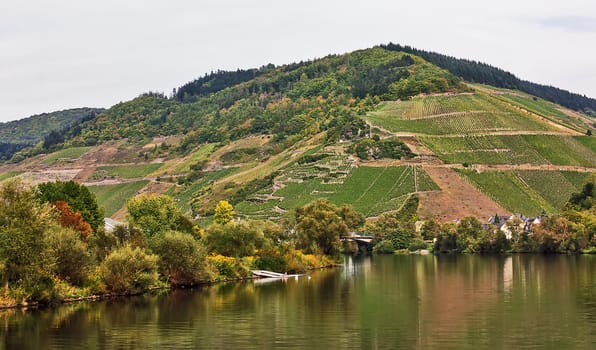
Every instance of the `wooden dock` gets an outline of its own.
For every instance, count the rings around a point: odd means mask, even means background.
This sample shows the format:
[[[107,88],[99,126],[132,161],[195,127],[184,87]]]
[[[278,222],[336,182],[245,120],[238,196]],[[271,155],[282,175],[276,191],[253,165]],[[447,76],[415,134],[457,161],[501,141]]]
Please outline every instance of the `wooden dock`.
[[[296,277],[303,276],[303,274],[291,274],[281,273],[264,270],[251,270],[251,273],[255,276],[265,278],[278,278],[276,279],[292,278]]]

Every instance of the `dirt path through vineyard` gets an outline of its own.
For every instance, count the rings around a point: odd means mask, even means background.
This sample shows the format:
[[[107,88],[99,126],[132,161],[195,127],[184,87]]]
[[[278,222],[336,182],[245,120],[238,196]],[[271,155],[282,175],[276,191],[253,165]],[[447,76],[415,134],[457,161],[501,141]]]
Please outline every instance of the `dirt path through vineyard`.
[[[421,218],[433,218],[441,222],[446,222],[468,216],[472,215],[477,217],[482,220],[486,220],[490,216],[495,214],[504,215],[509,212],[482,193],[469,183],[463,179],[452,169],[446,167],[426,166],[422,167],[439,187],[441,191],[435,191],[419,194],[420,201],[419,214]]]

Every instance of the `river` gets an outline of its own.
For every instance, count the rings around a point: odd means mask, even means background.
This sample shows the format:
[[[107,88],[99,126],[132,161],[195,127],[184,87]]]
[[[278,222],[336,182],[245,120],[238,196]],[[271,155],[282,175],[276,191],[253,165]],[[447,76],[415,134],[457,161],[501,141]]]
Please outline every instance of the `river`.
[[[235,349],[303,348],[314,349],[427,349],[431,348],[468,349],[572,348],[596,349],[596,256],[530,255],[496,256],[427,256],[376,256],[357,259],[345,256],[344,267],[311,272],[310,276],[287,280],[235,282],[113,300],[79,303],[35,310],[8,310],[0,312],[0,349],[178,349],[182,348]]]

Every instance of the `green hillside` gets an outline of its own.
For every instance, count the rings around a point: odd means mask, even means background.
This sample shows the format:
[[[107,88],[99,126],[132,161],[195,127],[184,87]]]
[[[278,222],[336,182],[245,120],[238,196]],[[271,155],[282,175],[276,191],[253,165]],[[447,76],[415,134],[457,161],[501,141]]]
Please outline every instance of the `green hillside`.
[[[525,135],[503,135],[491,136],[459,135],[450,137],[425,136],[420,139],[436,153],[439,158],[448,163],[455,164],[461,163],[476,164],[545,164],[596,167],[596,153],[584,145],[585,141],[581,141],[586,137],[554,135]]]
[[[68,133],[73,134],[78,131],[76,125],[86,120],[90,120],[103,111],[103,109],[91,108],[77,108],[60,111],[36,115],[23,119],[4,123],[0,123],[0,161],[9,160],[18,152],[25,148],[33,146],[43,141],[39,148],[47,150],[57,143],[61,143],[64,139],[64,135]],[[21,160],[22,156],[16,159]]]
[[[372,124],[386,129],[392,132],[405,132],[432,135],[464,135],[485,133],[527,130],[528,131],[556,131],[554,127],[534,118],[530,118],[522,112],[488,94],[478,92],[473,94],[464,94],[448,96],[424,96],[416,97],[409,101],[385,102],[375,111],[368,114],[366,118]]]
[[[97,114],[103,111],[103,109],[93,108],[76,108],[66,110],[40,114],[19,120],[4,123],[0,123],[0,143],[5,143],[33,145],[42,140],[53,131],[59,131],[87,119],[91,119]]]
[[[72,129],[65,128],[45,149],[42,145],[18,153],[25,161],[6,167],[6,173],[19,174],[42,181],[67,177],[98,185],[91,187],[110,216],[120,210],[128,198],[141,190],[163,192],[173,197],[180,207],[194,217],[210,217],[218,200],[225,199],[234,204],[237,215],[248,218],[280,219],[293,209],[319,198],[326,198],[336,204],[351,204],[356,210],[369,217],[401,209],[408,198],[418,197],[425,216],[440,215],[441,221],[469,215],[465,210],[476,209],[475,215],[484,216],[503,210],[533,215],[543,211],[555,212],[596,168],[596,138],[584,134],[595,127],[590,117],[520,91],[470,83],[416,55],[389,48],[376,47],[299,63],[228,72],[218,71],[179,87],[171,99],[160,93],[145,93],[132,100],[120,103]],[[485,204],[473,209],[475,201]]]
[[[415,56],[374,48],[336,56],[329,56],[306,64],[271,67],[254,79],[223,88],[207,95],[198,92],[193,98],[189,92],[185,92],[186,98],[181,101],[153,93],[144,94],[133,100],[116,105],[97,117],[83,124],[80,134],[64,142],[66,146],[98,144],[108,140],[128,138],[130,142],[141,142],[153,136],[187,134],[179,147],[179,152],[185,153],[203,142],[218,142],[240,139],[252,134],[270,134],[278,142],[293,142],[294,138],[308,136],[333,127],[336,122],[351,118],[373,107],[378,100],[404,98],[422,93],[435,93],[463,91],[467,89],[460,79]]]
[[[146,180],[141,181],[110,185],[105,185],[89,186],[90,191],[95,194],[99,205],[105,208],[105,216],[111,216],[116,213],[119,209],[123,207],[128,199],[133,197],[137,192],[150,182]]]
[[[558,212],[569,198],[571,193],[579,192],[589,177],[589,173],[584,173],[561,171],[493,171],[478,173],[474,171],[467,170],[459,172],[484,192],[504,207],[513,213],[523,213],[527,215],[538,215],[543,212],[551,214]]]
[[[239,214],[250,217],[275,218],[287,211],[306,204],[320,198],[326,198],[338,205],[351,204],[358,211],[367,216],[375,216],[384,212],[398,210],[411,194],[439,189],[436,185],[421,168],[409,166],[385,167],[355,167],[345,156],[331,155],[319,161],[307,164],[295,164],[282,171],[274,184],[268,185],[248,197],[237,205],[237,210]]]

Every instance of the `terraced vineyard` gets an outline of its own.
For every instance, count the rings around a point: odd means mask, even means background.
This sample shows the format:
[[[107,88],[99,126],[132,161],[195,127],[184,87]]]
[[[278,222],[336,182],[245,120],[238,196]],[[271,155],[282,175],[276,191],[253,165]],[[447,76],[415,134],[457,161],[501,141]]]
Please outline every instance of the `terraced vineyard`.
[[[578,136],[579,137],[574,137],[574,139],[589,149],[593,152],[596,153],[596,137],[592,137]]]
[[[132,198],[135,194],[149,183],[148,179],[140,181],[108,185],[89,186],[89,190],[94,193],[100,206],[105,208],[105,215],[108,217],[114,214],[123,207],[128,199]]]
[[[558,211],[574,192],[578,192],[590,175],[589,173],[550,171],[493,171],[478,173],[472,170],[462,170],[457,171],[483,192],[512,213],[522,213],[526,215],[538,215],[543,211],[549,213],[554,213]]]
[[[206,174],[191,185],[187,185],[180,187],[172,186],[165,194],[172,196],[184,212],[190,211],[193,200],[197,198],[211,186],[213,182],[230,175],[238,171],[238,168],[227,168],[222,170],[206,172]]]
[[[514,93],[506,93],[500,96],[500,97],[506,101],[516,105],[526,110],[544,117],[548,119],[564,125],[570,128],[583,133],[586,129],[585,120],[578,115],[574,117],[573,114],[569,115],[565,113],[554,104],[550,102],[524,94]]]
[[[517,109],[487,94],[481,93],[444,96],[415,97],[410,101],[384,102],[377,111],[369,113],[366,118],[372,124],[393,132],[405,132],[432,135],[445,135],[513,131],[557,131],[554,127],[529,117]]]
[[[438,187],[420,167],[404,166],[400,167],[388,167],[384,168],[370,167],[362,167],[356,168],[340,189],[330,197],[331,201],[337,204],[352,204],[356,210],[367,216],[377,215],[383,212],[399,209],[411,193],[438,190]]]
[[[200,147],[188,156],[181,161],[177,160],[167,161],[164,166],[152,172],[151,175],[158,176],[156,175],[173,174],[179,174],[188,172],[191,168],[191,165],[195,164],[201,161],[206,160],[213,151],[215,147],[216,143],[210,143],[204,145]]]
[[[441,160],[453,164],[461,163],[480,164],[547,164],[577,166],[596,167],[596,152],[584,145],[590,141],[582,140],[587,137],[578,137],[551,135],[512,135],[484,136],[471,135],[467,136],[447,137],[435,137],[429,136],[421,137],[422,142],[428,147],[432,149]]]
[[[352,167],[352,163],[345,156],[334,155],[312,164],[301,165],[296,164],[285,171],[276,180],[276,187],[263,190],[247,201],[239,203],[236,207],[237,213],[244,216],[264,218],[275,218],[290,209],[304,205],[319,198],[327,198],[338,205],[345,204],[351,204],[358,211],[367,216],[374,216],[386,211],[397,210],[412,193],[435,190],[439,188],[420,167],[412,166],[382,167]]]
[[[80,157],[86,153],[91,150],[91,147],[72,147],[52,153],[48,155],[44,158],[42,162],[47,165],[52,165],[62,160],[69,161]]]
[[[596,137],[580,136],[592,122],[587,117],[564,109],[552,103],[515,91],[475,85],[476,92],[453,95],[431,96],[418,96],[409,101],[385,102],[375,111],[367,114],[366,119],[370,124],[397,135],[407,135],[423,145],[424,155],[419,160],[428,167],[438,166],[436,156],[440,161],[457,167],[463,165],[477,165],[484,172],[478,173],[474,170],[461,170],[457,172],[483,193],[507,210],[535,216],[543,211],[551,213],[558,211],[573,192],[578,190],[590,174],[590,169],[596,169]],[[433,207],[432,197],[425,197],[428,207]],[[562,167],[583,172],[560,172]],[[435,176],[440,176],[441,172],[428,171]],[[443,191],[449,192],[449,184],[444,185]]]
[[[138,178],[146,176],[153,172],[158,170],[162,165],[158,163],[150,163],[148,164],[129,165],[113,166],[105,166],[97,167],[94,173],[91,178],[94,179],[100,179],[117,177],[124,178]]]

